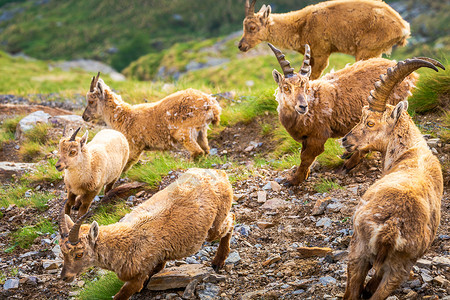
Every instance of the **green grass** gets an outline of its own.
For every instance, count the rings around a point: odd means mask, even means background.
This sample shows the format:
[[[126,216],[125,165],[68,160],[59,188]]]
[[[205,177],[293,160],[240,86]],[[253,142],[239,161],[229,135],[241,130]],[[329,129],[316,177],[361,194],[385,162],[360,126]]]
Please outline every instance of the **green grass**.
[[[14,140],[15,136],[16,127],[18,123],[23,116],[14,116],[16,117],[4,119],[0,126],[0,150],[2,150],[3,146],[3,144],[11,141]]]
[[[50,182],[52,183],[60,181],[63,179],[63,172],[56,170],[55,165],[58,159],[58,158],[54,157],[46,160],[36,165],[36,169],[30,172],[25,173],[23,177],[26,181],[33,183],[38,182]]]
[[[123,284],[123,282],[118,279],[116,274],[112,272],[107,272],[105,275],[101,276],[95,281],[89,281],[81,291],[77,299],[84,300],[110,300],[112,296],[113,296],[119,291]]]
[[[226,158],[215,156],[209,156],[202,158],[195,162],[185,159],[186,158],[175,157],[168,153],[160,152],[149,153],[150,160],[145,163],[139,163],[133,166],[126,174],[130,179],[148,183],[150,187],[156,187],[164,176],[165,176],[171,171],[179,169],[186,169],[194,167],[205,168],[211,168],[211,164],[222,164],[227,162]]]
[[[447,143],[450,142],[450,111],[446,111],[443,116],[443,120],[442,124],[443,126],[440,132],[440,137],[443,141]]]
[[[96,220],[99,225],[107,225],[112,224],[117,222],[124,216],[132,210],[123,202],[112,204],[102,205],[97,208],[92,220]]]
[[[49,192],[30,191],[30,197],[25,197],[25,193],[30,189],[27,182],[19,182],[10,185],[6,185],[0,186],[0,207],[7,207],[11,204],[15,204],[19,207],[23,207],[27,206],[35,208],[41,211],[45,210],[47,202],[55,196]]]
[[[411,113],[424,113],[435,109],[438,107],[442,107],[448,110],[450,107],[449,103],[450,95],[450,64],[446,63],[445,62],[446,70],[439,69],[438,73],[431,71],[421,75],[412,96],[408,99],[409,105],[408,111]]]
[[[12,234],[13,245],[18,246],[23,249],[29,248],[35,239],[40,235],[47,234],[51,234],[55,233],[55,225],[48,220],[44,219],[34,226],[26,226],[21,228],[17,231]]]
[[[316,192],[321,193],[325,193],[331,190],[336,189],[340,189],[344,188],[337,183],[331,180],[325,179],[321,179],[321,182],[315,184],[314,189]]]
[[[48,141],[48,137],[47,135],[48,131],[52,126],[51,124],[43,123],[37,123],[33,128],[28,131],[24,132],[24,136],[28,141],[36,143],[43,145],[47,143]]]

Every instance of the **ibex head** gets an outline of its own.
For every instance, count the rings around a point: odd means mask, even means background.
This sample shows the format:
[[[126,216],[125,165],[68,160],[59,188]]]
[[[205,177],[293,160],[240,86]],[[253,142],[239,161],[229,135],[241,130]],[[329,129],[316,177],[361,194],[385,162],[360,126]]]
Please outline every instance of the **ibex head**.
[[[66,137],[65,129],[63,135],[59,143],[59,159],[55,166],[58,171],[62,171],[65,169],[76,166],[78,165],[81,159],[80,153],[81,153],[83,147],[86,143],[88,136],[88,131],[80,138],[76,137],[81,128],[80,126],[74,133],[72,129],[70,129]]]
[[[94,249],[99,233],[99,225],[95,221],[90,225],[82,225],[82,223],[87,216],[86,214],[79,218],[75,224],[69,216],[64,214],[64,205],[63,205],[60,212],[59,221],[59,229],[61,236],[60,244],[61,250],[64,259],[64,263],[60,278],[67,282],[72,282],[77,275],[88,267],[93,266],[96,260]]]
[[[244,32],[238,46],[241,51],[245,52],[252,48],[261,42],[267,39],[269,33],[267,27],[269,20],[269,16],[271,12],[270,4],[269,6],[263,5],[258,13],[255,14],[254,9],[256,0],[252,0],[251,5],[249,1],[250,0],[246,0],[246,4],[245,6],[246,12],[246,16],[243,22],[243,30]]]
[[[438,71],[437,67],[445,69],[443,65],[439,62],[430,58],[420,57],[398,62],[396,66],[388,69],[386,74],[380,75],[380,80],[375,83],[375,89],[371,91],[368,99],[369,105],[364,107],[360,121],[342,140],[342,144],[348,152],[352,152],[356,150],[373,150],[382,152],[386,149],[390,134],[394,129],[403,112],[407,113],[408,101],[401,101],[395,107],[391,105],[386,104],[389,96],[393,88],[407,76],[416,70],[422,67],[426,67]]]
[[[97,76],[93,76],[91,83],[89,92],[87,92],[86,98],[87,102],[87,106],[84,111],[82,116],[83,120],[88,121],[97,119],[101,118],[102,114],[102,105],[99,105],[99,102],[105,99],[104,91],[106,86],[103,81],[103,80],[99,78],[100,72],[98,72]]]
[[[310,59],[310,48],[308,44],[305,45],[305,53],[303,63],[299,73],[294,72],[294,68],[291,68],[289,61],[285,60],[285,55],[279,50],[269,43],[268,45],[274,53],[283,71],[284,75],[274,69],[272,74],[275,81],[278,85],[278,101],[281,101],[280,105],[288,108],[292,108],[299,114],[305,115],[308,111],[307,90],[309,87],[309,78],[311,74]]]

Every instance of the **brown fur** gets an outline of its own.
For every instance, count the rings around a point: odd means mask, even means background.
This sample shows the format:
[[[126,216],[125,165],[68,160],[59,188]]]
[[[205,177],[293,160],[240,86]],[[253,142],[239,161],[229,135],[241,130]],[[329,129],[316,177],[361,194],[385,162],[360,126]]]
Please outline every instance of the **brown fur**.
[[[210,123],[217,124],[220,119],[221,108],[215,98],[197,90],[189,89],[174,93],[157,102],[135,105],[131,105],[123,101],[120,96],[114,93],[100,78],[94,91],[87,93],[88,104],[83,114],[84,121],[101,118],[112,128],[121,132],[127,137],[130,148],[130,157],[125,169],[127,170],[138,161],[141,153],[145,150],[171,150],[178,144],[183,145],[190,153],[193,158],[209,153],[209,147],[207,137],[207,130]]]
[[[312,70],[311,79],[317,79],[328,65],[329,55],[334,52],[340,52],[355,56],[356,60],[363,60],[375,57],[381,57],[382,53],[387,53],[396,44],[404,46],[410,34],[409,24],[401,18],[399,14],[383,1],[359,0],[335,0],[308,6],[300,10],[282,14],[271,14],[271,8],[264,5],[258,13],[247,15],[243,22],[244,33],[239,45],[240,51],[246,51],[263,41],[269,42],[277,47],[294,50],[304,54],[304,44],[310,44],[312,51]]]
[[[443,181],[441,169],[438,159],[431,153],[421,133],[407,113],[407,102],[403,101],[395,107],[388,105],[384,112],[371,111],[365,107],[359,124],[349,132],[343,140],[343,144],[349,151],[358,150],[367,151],[372,150],[382,152],[384,159],[384,170],[382,178],[375,182],[363,196],[354,216],[354,233],[350,246],[347,288],[344,299],[359,299],[363,292],[373,300],[386,299],[408,276],[412,266],[429,248],[435,236],[440,219],[440,205],[443,192]],[[364,288],[364,281],[367,273],[372,266],[377,272]],[[369,127],[368,122],[374,122],[373,127]]]
[[[60,244],[64,258],[64,266],[60,277],[69,282],[84,269],[93,265],[115,272],[120,280],[126,282],[113,299],[127,299],[133,294],[141,290],[145,281],[164,267],[166,261],[183,258],[197,252],[205,240],[210,241],[220,239],[220,244],[212,264],[216,270],[222,267],[230,250],[229,246],[234,222],[234,214],[230,212],[233,196],[232,188],[224,171],[200,169],[190,169],[175,182],[153,196],[124,217],[119,223],[99,227],[95,221],[90,225],[82,225],[80,232],[80,242],[74,246],[64,238]],[[66,217],[69,228],[73,226],[72,222]],[[77,260],[73,257],[81,253],[82,257]]]
[[[105,195],[110,190],[114,184],[119,178],[129,157],[129,148],[128,143],[124,135],[116,130],[106,129],[101,131],[94,137],[90,143],[86,144],[87,138],[87,133],[81,138],[76,137],[74,141],[70,141],[70,132],[68,137],[62,137],[59,144],[59,159],[55,166],[60,171],[64,170],[64,180],[68,196],[68,200],[65,207],[65,213],[69,215],[72,207],[79,210],[79,216],[83,215],[87,212],[94,197],[100,193],[101,189],[105,186]],[[75,155],[71,155],[74,151]]]
[[[319,80],[309,81],[307,77],[296,72],[296,76],[286,78],[274,69],[274,78],[279,86],[276,93],[276,98],[279,104],[278,109],[280,122],[295,140],[302,143],[301,158],[301,163],[294,174],[287,179],[290,184],[296,185],[304,181],[309,176],[309,168],[317,156],[324,152],[324,145],[328,138],[342,137],[352,129],[359,121],[361,114],[362,107],[368,103],[366,96],[375,82],[381,74],[385,73],[386,69],[395,65],[395,62],[381,58],[375,58],[357,62],[336,72],[325,75]],[[404,82],[397,85],[389,99],[389,103],[394,104],[408,97],[419,75],[413,73],[406,78]],[[357,164],[364,153],[356,152],[344,165],[344,170],[349,170]]]

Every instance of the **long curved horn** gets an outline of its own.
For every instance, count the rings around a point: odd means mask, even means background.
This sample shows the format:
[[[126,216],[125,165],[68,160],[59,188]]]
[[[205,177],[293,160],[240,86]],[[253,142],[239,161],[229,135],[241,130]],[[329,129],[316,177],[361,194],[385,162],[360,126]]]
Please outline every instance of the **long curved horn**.
[[[68,200],[67,198],[62,205],[59,216],[58,221],[59,230],[61,237],[65,237],[68,235],[69,231],[65,218],[64,208]]]
[[[412,59],[418,59],[427,61],[431,63],[437,67],[441,68],[441,69],[445,70],[445,67],[438,61],[434,59],[426,57],[415,57]]]
[[[82,127],[78,127],[76,131],[75,129],[75,131],[70,138],[69,141],[75,141],[76,136],[80,130],[81,128]]]
[[[302,66],[300,70],[300,75],[305,76],[309,78],[311,74],[310,57],[311,59],[310,50],[310,46],[307,44],[305,44],[305,52]]]
[[[398,62],[396,66],[387,69],[387,73],[380,76],[380,80],[374,83],[375,89],[370,91],[370,95],[368,98],[369,105],[369,109],[374,111],[383,112],[386,108],[387,100],[392,90],[398,82],[400,82],[407,76],[416,70],[422,67],[426,67],[438,71],[438,70],[434,63],[427,60],[414,58],[415,59],[407,59],[403,61]]]
[[[86,218],[88,216],[89,212],[88,212],[79,218],[78,219],[71,229],[69,233],[68,238],[69,242],[73,245],[78,244],[79,240],[79,231],[81,226],[83,222]]]
[[[249,16],[254,15],[254,9],[256,2],[256,0],[252,0],[252,3],[250,4],[249,0],[246,0],[245,9],[246,16]]]
[[[275,48],[272,44],[268,43],[269,47],[271,48],[275,55],[283,71],[285,78],[287,78],[295,76],[294,72],[294,68],[291,67],[289,61],[285,59],[285,56],[279,49]]]

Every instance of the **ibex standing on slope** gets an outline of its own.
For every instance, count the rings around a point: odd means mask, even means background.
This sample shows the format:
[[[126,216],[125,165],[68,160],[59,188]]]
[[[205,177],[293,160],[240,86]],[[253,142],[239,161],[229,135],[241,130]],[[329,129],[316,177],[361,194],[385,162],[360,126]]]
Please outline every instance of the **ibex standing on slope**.
[[[421,67],[427,67],[439,71],[435,66],[443,67],[439,62],[426,58],[401,61],[397,66],[388,70],[375,85],[375,89],[368,98],[369,106],[363,109],[361,120],[343,139],[343,146],[349,151],[378,151],[382,153],[384,160],[383,176],[370,187],[363,196],[355,212],[353,221],[354,232],[350,246],[347,283],[344,300],[359,300],[363,294],[365,299],[378,300],[386,299],[408,276],[413,265],[429,248],[435,236],[440,220],[440,207],[443,190],[443,178],[439,161],[431,152],[421,133],[407,112],[408,102],[403,101],[394,106],[385,104],[394,86],[403,80],[408,74]],[[376,273],[364,287],[366,275],[372,266]]]
[[[288,184],[296,185],[304,181],[309,175],[311,163],[324,151],[324,145],[328,138],[341,137],[347,133],[359,122],[362,107],[367,104],[367,99],[363,95],[369,94],[370,88],[387,68],[394,66],[395,62],[381,58],[375,58],[359,62],[333,73],[329,73],[318,80],[310,81],[311,68],[309,64],[310,54],[308,45],[306,45],[305,57],[300,72],[296,73],[284,56],[278,49],[269,44],[274,52],[283,71],[284,75],[274,69],[273,76],[278,85],[276,92],[276,97],[280,122],[295,140],[302,143],[301,158],[301,163],[293,175],[288,178]],[[394,104],[407,98],[417,79],[417,74],[411,74],[405,81],[396,86],[393,93],[389,98],[389,103]],[[352,169],[366,152],[357,150],[343,167],[346,171]]]
[[[278,47],[294,50],[303,54],[305,44],[310,44],[312,51],[311,64],[312,68],[311,79],[317,79],[328,65],[328,59],[331,53],[340,52],[355,56],[357,61],[377,57],[381,57],[382,53],[387,53],[396,44],[404,46],[410,34],[410,28],[408,23],[402,19],[400,15],[388,5],[382,1],[364,0],[347,0],[327,1],[314,5],[308,6],[300,10],[282,14],[272,14],[270,6],[263,5],[258,13],[254,12],[256,0],[250,1],[246,0],[246,16],[243,22],[244,34],[238,45],[241,51],[247,51],[261,42],[266,41],[271,43]]]

